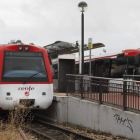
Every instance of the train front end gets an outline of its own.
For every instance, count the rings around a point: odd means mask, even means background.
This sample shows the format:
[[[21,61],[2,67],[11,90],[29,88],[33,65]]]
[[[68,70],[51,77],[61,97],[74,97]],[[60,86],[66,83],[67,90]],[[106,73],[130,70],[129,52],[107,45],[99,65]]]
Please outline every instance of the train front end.
[[[31,45],[19,44],[10,44],[6,45],[1,45],[0,48],[0,80],[0,109],[5,110],[11,110],[16,108],[17,106],[26,107],[33,109],[46,109],[51,105],[53,98],[53,85],[50,64],[46,50],[43,48]]]

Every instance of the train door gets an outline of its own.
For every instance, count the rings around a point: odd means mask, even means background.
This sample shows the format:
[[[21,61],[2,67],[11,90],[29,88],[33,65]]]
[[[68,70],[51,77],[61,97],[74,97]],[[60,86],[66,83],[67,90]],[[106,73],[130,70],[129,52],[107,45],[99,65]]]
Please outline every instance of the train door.
[[[111,59],[109,58],[105,59],[103,61],[103,77],[105,77],[109,78],[110,77],[111,67]]]
[[[95,76],[102,77],[103,75],[103,64],[104,64],[102,59],[98,60],[95,60]]]
[[[94,71],[95,74],[93,75],[101,77],[105,77],[109,78],[110,77],[111,65],[111,59],[109,58],[105,59],[96,60],[94,66],[95,64],[95,73]]]
[[[125,75],[125,73],[127,69],[127,57],[118,57],[111,60],[111,78],[121,78],[122,80],[124,73]]]
[[[135,57],[133,56],[129,56],[127,59],[127,69],[126,74],[129,75],[134,75],[135,69]]]

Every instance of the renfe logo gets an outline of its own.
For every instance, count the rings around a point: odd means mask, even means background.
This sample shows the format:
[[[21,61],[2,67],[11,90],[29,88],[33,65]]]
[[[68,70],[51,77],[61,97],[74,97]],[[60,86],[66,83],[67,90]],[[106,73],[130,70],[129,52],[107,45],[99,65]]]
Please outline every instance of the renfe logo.
[[[25,96],[29,96],[29,92],[27,90],[25,93]]]
[[[30,91],[35,89],[35,88],[30,86],[28,87],[19,87],[18,90],[26,91]]]

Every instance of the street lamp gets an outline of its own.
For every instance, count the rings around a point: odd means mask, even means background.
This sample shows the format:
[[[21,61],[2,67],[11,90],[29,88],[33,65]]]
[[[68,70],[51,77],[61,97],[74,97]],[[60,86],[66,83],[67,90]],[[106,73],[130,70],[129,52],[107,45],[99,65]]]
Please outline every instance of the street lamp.
[[[82,62],[81,65],[82,63],[81,69],[82,67],[81,72],[82,76],[84,73],[84,12],[86,11],[87,7],[88,6],[86,2],[80,2],[78,5],[79,10],[82,12],[81,17],[81,56]]]

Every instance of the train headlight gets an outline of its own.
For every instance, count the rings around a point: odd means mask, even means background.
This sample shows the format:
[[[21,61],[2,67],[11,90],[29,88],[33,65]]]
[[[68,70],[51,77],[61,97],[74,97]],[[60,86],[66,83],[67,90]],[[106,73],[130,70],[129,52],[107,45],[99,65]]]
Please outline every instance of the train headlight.
[[[21,44],[19,47],[18,45],[18,50],[21,51],[23,50],[23,46]]]
[[[29,51],[29,46],[25,46],[24,50],[25,48],[25,51]]]
[[[42,92],[42,95],[46,95],[46,92]]]

